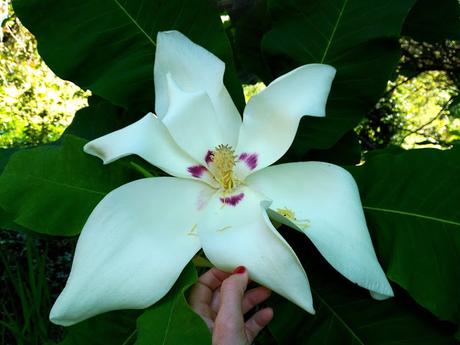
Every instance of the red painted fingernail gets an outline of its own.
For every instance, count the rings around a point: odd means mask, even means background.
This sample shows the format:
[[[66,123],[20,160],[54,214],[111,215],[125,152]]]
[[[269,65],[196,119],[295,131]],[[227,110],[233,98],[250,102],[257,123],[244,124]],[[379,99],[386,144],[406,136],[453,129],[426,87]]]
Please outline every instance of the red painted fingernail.
[[[241,274],[245,272],[246,270],[247,269],[243,266],[239,266],[232,272],[235,274]]]

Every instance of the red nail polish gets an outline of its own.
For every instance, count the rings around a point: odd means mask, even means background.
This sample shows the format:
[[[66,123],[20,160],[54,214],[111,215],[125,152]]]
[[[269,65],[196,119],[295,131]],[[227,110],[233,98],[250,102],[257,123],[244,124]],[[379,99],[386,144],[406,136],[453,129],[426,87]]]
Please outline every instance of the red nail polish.
[[[243,266],[239,266],[232,272],[235,274],[241,274],[245,272],[246,270],[247,269]]]

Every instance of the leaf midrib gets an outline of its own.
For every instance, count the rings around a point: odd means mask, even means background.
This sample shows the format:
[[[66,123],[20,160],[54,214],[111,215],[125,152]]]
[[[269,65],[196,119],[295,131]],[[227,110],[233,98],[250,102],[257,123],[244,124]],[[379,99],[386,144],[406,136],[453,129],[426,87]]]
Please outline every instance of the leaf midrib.
[[[168,339],[168,338],[170,327],[172,320],[173,312],[175,309],[178,302],[179,296],[175,296],[177,297],[174,299],[171,307],[170,310],[166,327],[165,333],[163,338],[162,345],[165,345]]]
[[[458,222],[442,218],[435,217],[431,216],[427,216],[422,214],[400,210],[391,209],[387,208],[383,208],[363,205],[363,209],[373,211],[387,213],[395,214],[429,220],[451,225],[458,226],[460,227],[460,222]]]
[[[317,291],[313,288],[311,288],[312,291],[316,296],[326,307],[330,311],[334,318],[338,320],[348,331],[354,338],[359,344],[364,345],[366,344],[358,337],[358,336],[353,330],[340,315],[335,312],[334,308],[325,301]]]
[[[22,178],[24,178],[33,180],[37,180],[41,182],[50,183],[58,186],[85,192],[104,196],[108,193],[95,190],[77,186],[45,178],[28,174],[21,175],[21,177]],[[7,177],[7,174],[3,175]],[[13,173],[13,179],[15,176],[14,175]]]
[[[335,24],[332,31],[330,38],[327,43],[325,50],[321,59],[320,63],[324,63],[326,57],[328,53],[332,42],[335,36],[336,31],[342,18],[343,13],[347,4],[348,4],[348,0],[344,0],[342,7],[340,10],[340,11]]]
[[[155,42],[143,29],[137,22],[121,4],[118,0],[113,0],[114,2],[119,8],[128,18],[139,30],[149,41],[154,47],[156,47],[156,43]]]

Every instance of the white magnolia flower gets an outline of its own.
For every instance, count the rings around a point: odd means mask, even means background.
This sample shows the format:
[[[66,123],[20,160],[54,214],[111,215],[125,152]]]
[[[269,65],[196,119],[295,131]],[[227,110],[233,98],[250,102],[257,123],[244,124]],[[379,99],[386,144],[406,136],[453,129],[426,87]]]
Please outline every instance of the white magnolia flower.
[[[305,234],[333,267],[350,280],[367,289],[376,297],[392,296],[393,292],[377,260],[366,225],[356,184],[348,172],[335,165],[319,162],[302,162],[269,166],[285,153],[293,141],[302,115],[324,116],[326,101],[335,72],[333,67],[320,64],[304,65],[277,79],[249,101],[241,118],[223,83],[225,65],[221,60],[176,31],[158,33],[154,74],[156,98],[155,102],[156,116],[151,113],[131,125],[90,142],[85,147],[85,152],[100,157],[106,164],[130,154],[136,154],[173,176],[140,179],[122,186],[109,193],[95,208],[81,232],[68,282],[52,309],[50,318],[54,323],[68,326],[105,311],[148,307],[163,297],[170,289],[187,263],[202,248],[210,261],[219,268],[228,272],[241,265],[246,266],[252,280],[270,288],[310,313],[314,313],[312,298],[307,277],[295,253],[270,222],[267,215]]]

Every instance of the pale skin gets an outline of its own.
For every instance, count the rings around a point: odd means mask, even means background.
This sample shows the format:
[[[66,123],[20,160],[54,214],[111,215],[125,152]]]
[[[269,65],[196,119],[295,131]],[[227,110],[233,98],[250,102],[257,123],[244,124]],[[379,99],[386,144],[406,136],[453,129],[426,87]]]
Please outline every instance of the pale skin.
[[[273,310],[270,308],[264,308],[258,311],[245,322],[244,315],[254,307],[267,299],[270,295],[271,291],[264,287],[260,286],[246,291],[249,280],[248,271],[243,267],[239,267],[232,273],[227,273],[214,268],[209,270],[199,278],[198,282],[193,287],[190,294],[189,301],[193,310],[201,316],[208,326],[212,333],[212,345],[250,345],[261,330],[270,322],[273,317]]]

